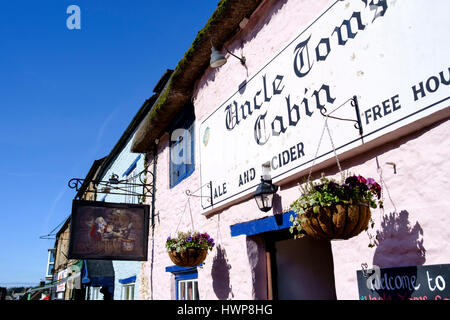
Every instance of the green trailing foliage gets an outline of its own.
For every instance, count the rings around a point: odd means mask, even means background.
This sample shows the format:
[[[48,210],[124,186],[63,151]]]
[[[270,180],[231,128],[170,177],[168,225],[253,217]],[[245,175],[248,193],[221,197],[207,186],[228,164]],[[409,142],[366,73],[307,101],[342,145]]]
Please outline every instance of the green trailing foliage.
[[[360,175],[348,175],[344,174],[340,182],[333,179],[326,178],[323,173],[318,182],[306,182],[300,185],[301,196],[290,205],[290,209],[296,213],[296,215],[291,216],[289,220],[293,223],[289,231],[294,234],[296,238],[300,237],[302,229],[301,223],[306,219],[304,215],[308,209],[313,208],[313,214],[319,214],[319,207],[330,207],[339,204],[355,204],[362,203],[366,204],[371,208],[383,207],[381,196],[381,186],[372,178],[365,178]],[[371,228],[374,226],[373,220],[371,220]]]

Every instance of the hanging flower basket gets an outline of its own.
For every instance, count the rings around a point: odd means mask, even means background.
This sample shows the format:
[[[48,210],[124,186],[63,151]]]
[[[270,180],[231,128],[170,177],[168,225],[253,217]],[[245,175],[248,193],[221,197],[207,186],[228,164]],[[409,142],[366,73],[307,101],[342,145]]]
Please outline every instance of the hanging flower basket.
[[[345,179],[343,183],[338,184],[334,180],[328,179],[322,176],[319,183],[308,183],[300,188],[303,193],[301,197],[291,204],[291,209],[297,213],[296,217],[291,216],[292,225],[289,230],[298,237],[302,236],[303,232],[312,237],[318,239],[348,239],[353,237],[368,229],[371,218],[370,208],[376,208],[383,205],[380,200],[381,194],[381,186],[372,179],[354,175]]]
[[[203,263],[206,258],[208,252],[207,249],[193,248],[188,248],[184,251],[176,252],[176,250],[169,251],[168,253],[171,260],[174,264],[179,266],[186,267],[190,267],[197,266]]]
[[[370,207],[364,203],[360,203],[358,204],[338,204],[327,207],[317,207],[317,213],[314,212],[314,208],[310,207],[304,213],[300,221],[301,228],[310,236],[317,239],[348,239],[357,235],[368,228],[371,217]]]
[[[208,251],[212,250],[215,244],[213,239],[206,233],[192,232],[179,232],[177,237],[173,238],[169,236],[166,242],[166,249],[172,262],[176,265],[184,267],[193,267],[202,264],[206,258]]]

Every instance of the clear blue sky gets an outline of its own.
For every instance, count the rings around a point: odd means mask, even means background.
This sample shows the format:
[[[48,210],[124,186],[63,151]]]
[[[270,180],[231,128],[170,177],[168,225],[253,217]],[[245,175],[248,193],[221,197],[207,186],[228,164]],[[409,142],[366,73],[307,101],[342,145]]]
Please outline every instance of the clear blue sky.
[[[66,185],[71,178],[84,178],[94,161],[108,154],[145,100],[152,95],[152,89],[167,68],[173,69],[190,46],[198,32],[205,24],[217,6],[217,1],[199,0],[167,0],[163,1],[135,0],[71,0],[22,0],[18,1],[2,1],[0,12],[0,105],[1,115],[0,138],[1,200],[0,219],[0,286],[10,286],[22,283],[37,284],[45,276],[48,248],[54,247],[54,240],[41,240],[40,236],[45,235],[70,215],[72,201],[76,192]],[[73,4],[81,8],[81,30],[70,30],[66,27],[67,7]]]

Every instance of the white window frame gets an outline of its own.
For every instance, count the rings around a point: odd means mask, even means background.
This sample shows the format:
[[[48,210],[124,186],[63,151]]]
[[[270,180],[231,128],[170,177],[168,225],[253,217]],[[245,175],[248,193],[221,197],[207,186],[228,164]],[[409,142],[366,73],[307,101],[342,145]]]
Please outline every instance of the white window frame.
[[[198,289],[198,280],[198,278],[194,279],[177,280],[178,289],[177,291],[178,295],[176,298],[177,300],[199,300]],[[191,282],[192,292],[192,299],[186,299],[189,295],[189,285]],[[182,290],[183,284],[184,286],[184,290]],[[186,298],[183,299],[183,292],[184,293],[184,297]]]
[[[51,277],[53,276],[53,272],[54,268],[56,255],[55,249],[49,249],[48,252],[48,261],[46,273],[46,277]],[[53,256],[53,260],[52,258]],[[52,266],[53,268],[51,268]]]
[[[131,283],[122,285],[121,292],[121,300],[135,300],[135,282]]]
[[[100,295],[102,295],[100,291],[101,288],[99,287],[91,287],[92,291],[91,292],[91,300],[100,300]]]

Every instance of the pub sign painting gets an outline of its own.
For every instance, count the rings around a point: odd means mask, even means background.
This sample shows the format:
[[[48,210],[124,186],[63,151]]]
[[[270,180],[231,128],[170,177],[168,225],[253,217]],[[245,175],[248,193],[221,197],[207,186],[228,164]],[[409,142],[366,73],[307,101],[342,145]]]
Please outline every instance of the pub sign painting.
[[[69,248],[69,259],[127,260],[142,261],[147,260],[148,224],[149,218],[149,206],[145,205],[118,203],[96,202],[90,201],[74,200],[72,206],[71,229]]]

